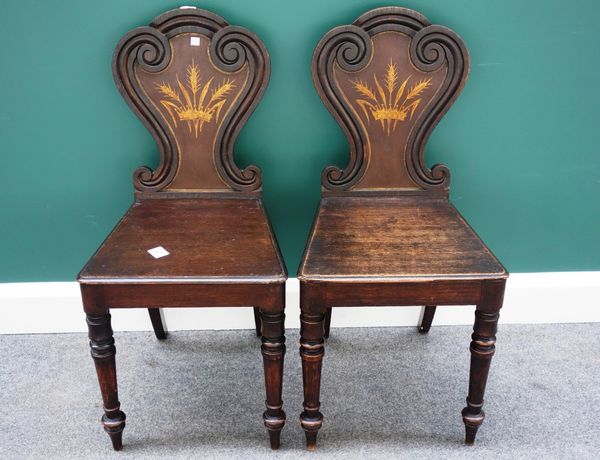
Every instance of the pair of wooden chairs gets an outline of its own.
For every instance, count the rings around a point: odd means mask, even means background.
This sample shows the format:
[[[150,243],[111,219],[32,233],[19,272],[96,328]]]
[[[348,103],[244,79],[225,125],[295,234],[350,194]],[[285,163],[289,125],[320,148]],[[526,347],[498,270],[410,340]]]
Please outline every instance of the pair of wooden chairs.
[[[202,9],[186,8],[163,13],[148,26],[134,29],[120,41],[114,55],[113,73],[120,92],[152,134],[160,150],[160,163],[154,171],[144,166],[134,172],[135,202],[79,275],[91,346],[104,404],[102,422],[116,450],[121,449],[125,417],[118,398],[110,308],[147,308],[158,340],[167,337],[160,308],[231,306],[254,307],[257,334],[261,336],[266,390],[266,410],[263,416],[272,448],[277,449],[286,417],[282,407],[282,378],[285,347],[284,320],[286,270],[262,203],[260,170],[253,165],[240,170],[233,159],[234,140],[263,95],[269,76],[269,59],[265,47],[254,34]],[[467,405],[463,411],[467,443],[472,443],[484,417],[483,398],[507,273],[448,200],[449,172],[444,165],[425,166],[424,146],[431,131],[459,94],[467,77],[470,59],[460,38],[447,28],[430,24],[425,17],[413,11],[395,7],[370,10],[348,26],[337,27],[325,35],[315,50],[312,75],[322,100],[345,131],[350,147],[350,160],[346,168],[328,167],[322,175],[322,197],[298,275],[301,287],[301,345],[304,385],[304,410],[300,416],[309,449],[314,449],[323,418],[320,409],[321,364],[333,306],[424,305],[420,331],[428,332],[437,305],[476,304]]]

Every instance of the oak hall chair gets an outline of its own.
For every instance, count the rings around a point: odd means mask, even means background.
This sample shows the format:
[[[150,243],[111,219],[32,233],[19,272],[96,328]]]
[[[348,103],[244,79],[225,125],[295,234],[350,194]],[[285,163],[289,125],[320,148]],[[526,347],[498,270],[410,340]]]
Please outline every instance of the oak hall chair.
[[[320,410],[320,381],[325,338],[328,332],[332,306],[426,306],[420,325],[421,332],[428,332],[437,305],[476,305],[474,328],[471,345],[471,369],[467,404],[462,414],[466,429],[466,443],[473,443],[478,428],[484,420],[483,399],[490,362],[494,352],[497,321],[502,302],[507,272],[448,200],[450,173],[446,166],[438,164],[429,169],[424,161],[424,148],[431,131],[458,96],[465,83],[469,68],[469,56],[461,39],[448,28],[432,24],[419,13],[402,7],[378,8],[363,14],[351,25],[336,27],[325,35],[316,47],[312,63],[313,78],[320,97],[346,134],[350,147],[350,162],[342,169],[330,165],[322,173],[322,197],[298,273],[301,289],[301,347],[304,387],[304,410],[300,416],[309,449],[315,449],[317,434],[324,420]]]
[[[104,404],[102,423],[116,451],[121,449],[125,415],[120,409],[115,368],[115,348],[109,310],[115,308],[147,308],[158,340],[167,337],[160,313],[162,307],[254,307],[258,334],[262,336],[266,397],[265,425],[269,432],[271,448],[278,449],[280,433],[285,421],[281,398],[283,362],[285,350],[284,323],[284,289],[287,275],[263,205],[260,170],[255,165],[240,170],[233,160],[233,148],[236,137],[263,95],[269,76],[269,57],[263,44],[255,35],[242,27],[231,26],[222,18],[210,12],[192,8],[182,8],[161,14],[147,27],[136,28],[123,36],[114,53],[113,74],[119,90],[129,105],[152,134],[161,152],[157,169],[142,167],[134,172],[135,202],[78,275],[89,331],[90,343]]]

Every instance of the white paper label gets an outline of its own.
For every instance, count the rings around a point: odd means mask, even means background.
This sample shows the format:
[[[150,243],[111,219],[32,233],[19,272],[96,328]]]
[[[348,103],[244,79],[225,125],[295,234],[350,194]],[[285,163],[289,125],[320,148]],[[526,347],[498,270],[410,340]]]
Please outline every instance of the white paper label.
[[[193,36],[191,37],[190,38],[190,45],[193,46],[200,46],[200,37],[197,37]]]
[[[147,250],[149,251],[146,251],[156,259],[164,257],[169,255],[170,254],[164,247],[160,246]]]

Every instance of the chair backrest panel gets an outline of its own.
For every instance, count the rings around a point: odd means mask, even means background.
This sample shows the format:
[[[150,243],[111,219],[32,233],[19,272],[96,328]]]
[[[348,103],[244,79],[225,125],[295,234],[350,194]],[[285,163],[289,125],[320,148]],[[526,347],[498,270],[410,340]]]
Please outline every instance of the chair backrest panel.
[[[449,171],[444,165],[436,165],[429,170],[424,161],[424,146],[431,131],[459,94],[466,80],[469,66],[468,55],[460,38],[450,30],[440,26],[432,26],[421,14],[403,8],[389,7],[370,11],[355,21],[353,25],[337,27],[324,36],[317,46],[313,59],[313,77],[320,96],[345,132],[350,144],[350,162],[343,170],[333,166],[324,169],[322,181],[324,193],[354,192],[369,193],[441,193],[447,195],[449,184]]]
[[[221,18],[204,10],[194,9],[178,9],[165,13],[154,20],[150,26],[134,29],[123,38],[115,50],[113,70],[117,86],[129,104],[153,135],[159,147],[161,157],[158,167],[153,171],[144,166],[134,173],[134,187],[141,193],[161,193],[176,196],[180,193],[227,192],[234,191],[252,193],[260,192],[261,183],[260,170],[254,165],[240,171],[233,159],[233,146],[238,133],[260,99],[268,81],[269,73],[269,61],[267,52],[258,38],[245,29],[229,25]]]

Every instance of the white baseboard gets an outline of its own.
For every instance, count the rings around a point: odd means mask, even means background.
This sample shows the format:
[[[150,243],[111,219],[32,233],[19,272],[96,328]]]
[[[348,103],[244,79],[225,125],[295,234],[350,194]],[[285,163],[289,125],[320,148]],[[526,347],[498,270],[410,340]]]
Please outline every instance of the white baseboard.
[[[506,290],[504,306],[501,312],[501,323],[549,323],[600,322],[600,272],[551,272],[547,273],[517,273],[510,276]],[[74,282],[36,282],[32,283],[0,283],[0,334],[86,332],[78,284]],[[254,327],[252,308],[183,308],[164,310],[168,330],[233,329],[249,329]],[[366,308],[335,308],[333,314],[331,327],[416,326],[421,307],[370,307]],[[147,312],[143,309],[117,309],[112,311],[114,331],[147,331],[152,329]],[[473,323],[473,307],[469,306],[439,307],[434,320],[434,325],[464,325]],[[299,328],[299,282],[294,277],[287,284],[286,328]]]

